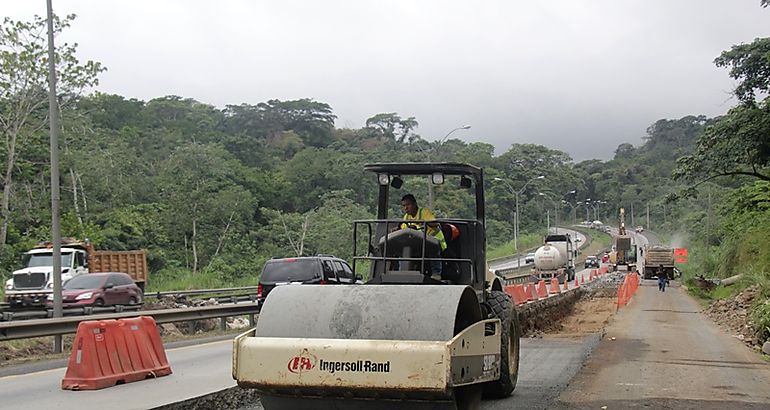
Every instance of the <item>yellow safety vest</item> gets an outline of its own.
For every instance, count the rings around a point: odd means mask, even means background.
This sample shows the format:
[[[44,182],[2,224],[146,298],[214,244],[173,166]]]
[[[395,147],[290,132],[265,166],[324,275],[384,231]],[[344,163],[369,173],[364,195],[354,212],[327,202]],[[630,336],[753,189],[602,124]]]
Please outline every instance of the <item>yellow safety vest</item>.
[[[426,224],[420,223],[404,223],[400,225],[402,229],[407,228],[407,227],[418,230],[422,230],[423,226],[427,226],[427,234],[435,237],[440,242],[441,250],[445,250],[447,247],[446,241],[442,231],[436,227],[432,227]],[[418,208],[417,214],[413,217],[406,213],[403,218],[405,220],[421,220],[428,221],[435,220],[435,217],[431,211],[427,208]]]

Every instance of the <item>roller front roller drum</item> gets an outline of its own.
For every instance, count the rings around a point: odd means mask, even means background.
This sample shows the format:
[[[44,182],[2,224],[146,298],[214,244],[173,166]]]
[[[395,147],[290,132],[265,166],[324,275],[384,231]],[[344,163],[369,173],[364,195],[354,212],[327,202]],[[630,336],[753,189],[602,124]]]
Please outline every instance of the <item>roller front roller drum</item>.
[[[481,306],[472,288],[460,285],[287,286],[276,287],[264,302],[256,329],[240,335],[234,342],[233,375],[240,386],[258,389],[265,410],[289,409],[473,409],[478,407],[483,390],[496,397],[511,385],[507,367],[505,381],[500,387],[501,362],[512,363],[501,358],[501,337],[510,334],[512,320],[505,307],[492,308],[495,318],[482,320]],[[504,304],[507,300],[493,299]]]

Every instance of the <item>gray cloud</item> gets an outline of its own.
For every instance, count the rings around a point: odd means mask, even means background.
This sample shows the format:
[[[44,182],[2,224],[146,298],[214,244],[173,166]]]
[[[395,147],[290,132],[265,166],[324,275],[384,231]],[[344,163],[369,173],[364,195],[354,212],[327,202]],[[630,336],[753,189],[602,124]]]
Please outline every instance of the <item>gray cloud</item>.
[[[360,127],[368,117],[380,112],[397,112],[404,116],[415,116],[421,124],[417,131],[426,139],[438,139],[457,126],[472,123],[473,129],[452,134],[460,139],[493,143],[501,154],[513,143],[538,143],[570,153],[575,159],[608,158],[621,142],[639,144],[647,126],[661,118],[676,118],[690,114],[720,115],[735,103],[728,96],[733,85],[725,70],[716,68],[711,61],[731,45],[770,35],[770,9],[760,9],[758,0],[725,1],[681,0],[511,2],[507,1],[351,1],[164,1],[136,0],[132,1],[54,0],[55,12],[80,15],[62,40],[79,42],[81,58],[101,60],[109,69],[102,77],[100,90],[145,100],[173,93],[222,107],[227,104],[310,97],[331,104],[339,118],[337,126]],[[45,12],[44,5],[25,1],[3,2],[3,14],[22,21]]]

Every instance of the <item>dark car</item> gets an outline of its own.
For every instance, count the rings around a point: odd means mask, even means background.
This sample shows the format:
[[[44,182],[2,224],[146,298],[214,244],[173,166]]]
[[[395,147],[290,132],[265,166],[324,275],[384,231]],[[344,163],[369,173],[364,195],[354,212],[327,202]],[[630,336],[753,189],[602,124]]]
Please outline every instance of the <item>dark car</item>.
[[[93,273],[76,276],[62,285],[62,301],[64,307],[91,306],[134,305],[142,302],[142,291],[128,274],[117,272],[106,272],[102,273]],[[49,308],[53,305],[53,295],[49,295],[46,303]]]
[[[271,259],[266,262],[261,273],[258,286],[257,295],[260,304],[264,302],[265,298],[275,286],[298,284],[361,284],[360,276],[355,275],[346,261],[329,255],[318,255],[320,256]]]
[[[535,256],[535,252],[531,252],[527,254],[525,258],[525,264],[534,263]]]
[[[585,260],[585,264],[584,266],[585,268],[589,268],[593,267],[594,268],[598,268],[600,267],[600,263],[599,259],[595,256],[587,256]]]

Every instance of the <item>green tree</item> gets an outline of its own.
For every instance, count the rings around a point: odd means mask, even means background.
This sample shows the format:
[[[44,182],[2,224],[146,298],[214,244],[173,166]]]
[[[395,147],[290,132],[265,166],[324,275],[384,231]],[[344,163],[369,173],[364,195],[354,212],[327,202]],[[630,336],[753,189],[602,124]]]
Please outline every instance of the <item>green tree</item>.
[[[398,143],[411,142],[416,136],[413,131],[419,124],[414,117],[403,118],[396,113],[380,113],[371,117],[366,120],[366,127],[374,137],[393,143]]]
[[[756,101],[757,94],[770,94],[770,38],[759,38],[748,44],[742,44],[722,53],[715,61],[716,65],[722,67],[731,67],[730,76],[739,82],[734,92],[740,103],[714,124],[706,129],[705,133],[699,138],[694,152],[679,159],[672,176],[695,184],[687,191],[691,193],[698,184],[723,176],[747,176],[770,182],[770,137],[770,97],[766,97],[761,101]]]
[[[162,189],[161,202],[165,211],[164,220],[168,227],[169,237],[174,237],[178,246],[181,239],[186,254],[191,254],[192,260],[190,266],[193,272],[197,272],[203,262],[210,261],[218,255],[224,242],[234,228],[234,224],[244,221],[248,222],[256,206],[253,196],[236,182],[239,178],[238,173],[242,171],[239,164],[222,147],[192,143],[178,148],[163,165],[159,181]]]
[[[5,18],[0,27],[0,132],[4,141],[4,172],[2,176],[3,193],[0,199],[0,249],[5,245],[11,213],[10,208],[14,182],[14,171],[17,160],[23,157],[20,140],[43,130],[47,123],[48,97],[48,81],[47,19],[35,15],[31,22],[23,22]],[[78,98],[83,89],[98,85],[97,75],[106,69],[99,63],[92,61],[82,63],[76,58],[77,44],[62,43],[56,49],[57,90],[60,105],[64,107]],[[76,15],[69,15],[62,19],[54,16],[54,34],[58,36],[64,28],[69,27]]]

